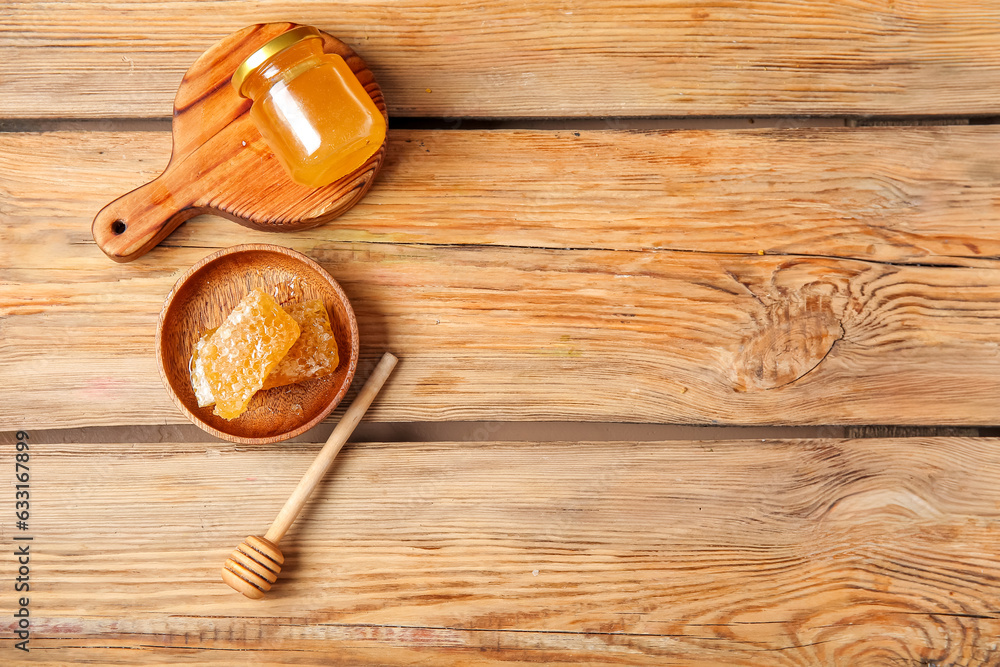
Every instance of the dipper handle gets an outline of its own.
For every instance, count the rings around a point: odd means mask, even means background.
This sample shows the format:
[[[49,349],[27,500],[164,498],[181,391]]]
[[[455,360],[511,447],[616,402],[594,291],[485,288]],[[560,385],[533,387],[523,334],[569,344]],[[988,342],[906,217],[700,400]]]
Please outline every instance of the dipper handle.
[[[264,536],[250,536],[234,550],[222,569],[222,578],[230,586],[247,597],[257,599],[262,598],[276,580],[284,560],[278,544],[303,508],[316,486],[323,477],[393,370],[398,360],[395,356],[386,352],[306,472]]]
[[[296,518],[319,482],[323,477],[393,370],[398,360],[393,354],[386,352],[352,403],[348,408],[323,447],[308,469],[264,536],[268,541],[278,544]]]

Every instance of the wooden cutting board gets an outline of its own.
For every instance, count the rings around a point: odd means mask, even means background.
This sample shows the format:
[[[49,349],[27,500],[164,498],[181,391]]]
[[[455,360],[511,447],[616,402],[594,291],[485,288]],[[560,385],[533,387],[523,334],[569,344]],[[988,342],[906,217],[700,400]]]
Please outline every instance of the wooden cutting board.
[[[172,129],[173,147],[170,162],[162,175],[105,206],[94,219],[93,236],[99,247],[114,261],[129,262],[147,253],[187,219],[202,213],[213,213],[252,228],[268,231],[294,231],[317,226],[336,218],[357,203],[370,188],[385,157],[385,144],[360,168],[329,185],[316,189],[293,183],[248,116],[251,102],[239,96],[229,83],[236,66],[270,39],[298,25],[293,23],[270,23],[251,26],[226,36],[201,55],[184,76],[175,98]],[[388,113],[381,90],[364,61],[348,45],[321,31],[325,51],[342,56],[385,117]]]

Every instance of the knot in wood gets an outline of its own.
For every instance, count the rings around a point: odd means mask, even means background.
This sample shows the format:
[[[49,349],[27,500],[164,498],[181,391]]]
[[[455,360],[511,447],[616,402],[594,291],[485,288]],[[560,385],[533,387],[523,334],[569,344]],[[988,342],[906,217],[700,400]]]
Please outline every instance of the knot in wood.
[[[780,290],[777,294],[758,300],[763,307],[760,312],[752,314],[752,324],[737,353],[732,367],[732,380],[736,391],[771,390],[791,384],[817,368],[830,354],[836,342],[845,336],[842,318],[846,301],[830,284],[808,285],[793,291]]]

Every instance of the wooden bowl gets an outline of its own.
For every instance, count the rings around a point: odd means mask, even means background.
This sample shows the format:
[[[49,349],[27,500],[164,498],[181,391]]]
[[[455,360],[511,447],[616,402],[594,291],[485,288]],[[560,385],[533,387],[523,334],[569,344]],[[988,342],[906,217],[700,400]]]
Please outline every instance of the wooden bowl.
[[[352,308],[342,288],[320,265],[298,252],[271,244],[248,244],[228,248],[209,255],[185,272],[168,295],[159,318],[156,339],[156,355],[161,376],[172,399],[190,420],[210,434],[236,443],[261,444],[277,442],[299,435],[322,421],[342,400],[355,374],[359,350],[357,322]],[[279,303],[320,298],[326,305],[337,342],[340,361],[335,374],[301,383],[257,392],[244,413],[236,419],[226,420],[213,414],[213,407],[199,408],[190,380],[189,364],[195,344],[204,332],[220,325],[247,293],[256,287],[276,297]]]

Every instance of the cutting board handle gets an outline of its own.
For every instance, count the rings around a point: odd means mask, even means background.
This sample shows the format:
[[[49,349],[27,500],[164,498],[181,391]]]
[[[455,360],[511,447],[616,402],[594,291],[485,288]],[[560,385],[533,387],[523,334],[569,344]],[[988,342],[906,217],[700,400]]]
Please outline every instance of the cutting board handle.
[[[113,201],[103,208],[95,218],[92,229],[95,242],[107,256],[117,262],[127,262],[143,254],[155,246],[185,221],[204,211],[194,205],[194,201],[184,180],[176,177],[180,170],[172,163],[159,177]]]

